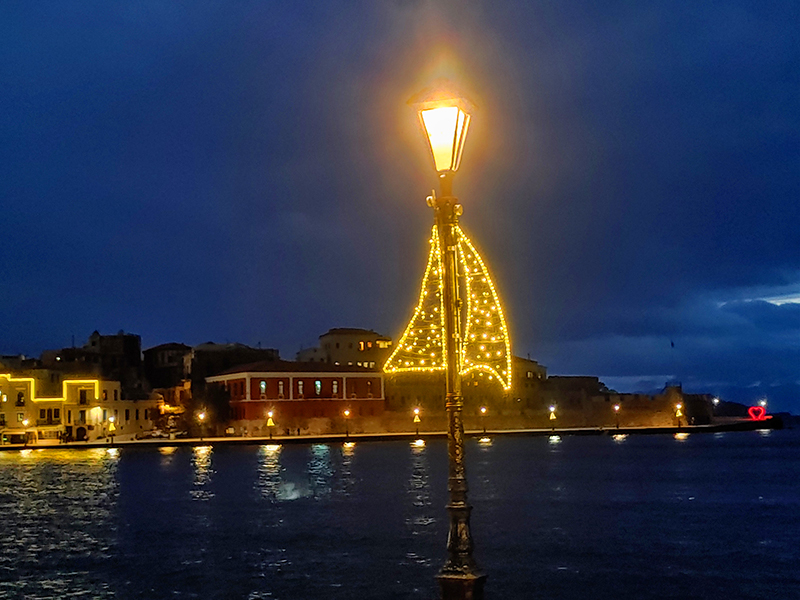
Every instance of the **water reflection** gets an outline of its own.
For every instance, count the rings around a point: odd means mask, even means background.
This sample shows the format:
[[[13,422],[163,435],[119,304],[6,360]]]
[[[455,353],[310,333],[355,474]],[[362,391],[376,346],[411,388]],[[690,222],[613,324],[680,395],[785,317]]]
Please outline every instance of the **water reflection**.
[[[625,442],[628,436],[628,434],[614,434],[616,435],[612,435],[612,437],[613,441],[617,443],[621,443]]]
[[[681,442],[686,441],[689,437],[689,433],[684,432],[674,433],[674,439]]]
[[[412,535],[416,536],[425,532],[425,528],[435,521],[431,516],[430,511],[431,501],[429,479],[429,465],[424,440],[419,439],[411,444],[411,474],[408,484],[408,494],[411,501],[410,513],[406,520],[406,524]],[[428,560],[409,553],[408,558],[417,562]]]
[[[0,470],[0,511],[5,531],[13,534],[0,537],[0,598],[47,598],[62,597],[63,590],[80,590],[88,597],[104,599],[115,596],[90,573],[115,555],[117,524],[114,515],[119,491],[117,481],[117,459],[108,455],[104,449],[90,450],[66,450],[50,449],[45,452],[27,450],[11,454]]]
[[[280,457],[282,446],[278,445],[264,445],[259,448],[259,461],[257,475],[256,486],[262,496],[266,497],[272,500],[278,499],[281,494],[281,474]]]
[[[192,464],[194,475],[193,488],[190,493],[193,498],[197,500],[207,500],[214,497],[214,493],[210,489],[211,480],[214,473],[212,466],[213,447],[209,446],[195,446],[192,452]]]
[[[308,472],[310,492],[315,498],[325,497],[330,495],[332,490],[331,485],[331,480],[333,476],[333,469],[331,464],[330,447],[325,444],[313,444],[310,449],[311,455],[308,466]]]
[[[356,442],[343,442],[341,449],[342,457],[341,474],[337,481],[337,492],[349,496],[355,483],[355,479],[352,471],[352,467],[355,454]]]

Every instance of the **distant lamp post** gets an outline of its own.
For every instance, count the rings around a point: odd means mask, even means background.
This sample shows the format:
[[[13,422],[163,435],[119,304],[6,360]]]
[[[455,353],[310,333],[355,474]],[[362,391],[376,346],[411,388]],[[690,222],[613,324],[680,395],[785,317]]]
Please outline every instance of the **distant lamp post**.
[[[486,422],[485,418],[487,413],[487,408],[483,405],[480,409],[481,419],[483,431],[484,435],[486,432]]]
[[[24,428],[24,446],[27,446],[28,442],[28,433],[27,429],[29,424],[29,420],[25,418],[22,422],[22,424]]]
[[[555,421],[557,417],[556,414],[556,406],[554,405],[550,405],[549,408],[549,420],[551,421]],[[553,432],[555,429],[555,423],[551,423]]]
[[[615,414],[616,428],[619,429],[619,416],[620,404],[616,403],[618,404],[614,404],[613,409]]]
[[[467,485],[464,457],[463,401],[461,379],[461,343],[460,302],[456,268],[457,250],[456,227],[463,208],[452,194],[452,181],[459,167],[469,125],[474,106],[446,80],[439,80],[409,100],[409,104],[416,110],[440,183],[440,196],[430,195],[427,203],[434,209],[436,225],[440,241],[440,257],[445,331],[446,381],[446,408],[448,416],[448,454],[449,460],[448,483],[449,501],[447,505],[450,520],[447,544],[448,558],[437,576],[440,586],[443,600],[460,599],[482,600],[486,576],[480,570],[473,558],[473,543],[469,526],[471,507],[467,501]]]
[[[676,410],[675,415],[677,419],[677,427],[680,428],[681,426],[681,418],[683,415],[682,409],[683,407],[682,403],[677,403],[675,406]]]
[[[204,423],[206,418],[206,414],[205,411],[201,411],[197,416],[200,426],[200,440],[202,443],[203,439],[204,427]]]
[[[763,398],[765,399],[761,399],[758,404],[763,408],[766,409],[768,404],[767,399]]]
[[[416,406],[413,410],[414,415],[413,420],[414,423],[416,428],[416,436],[419,436],[419,423],[421,422],[420,415],[420,408]]]
[[[346,439],[349,439],[349,419],[351,412],[349,408],[345,409],[343,413],[345,418],[346,430]]]
[[[269,439],[273,439],[273,428],[275,427],[275,423],[273,419],[274,414],[274,410],[269,410],[267,413],[268,420],[267,421],[267,425],[269,429]]]
[[[109,422],[109,426],[108,429],[110,436],[110,443],[113,447],[115,431],[116,432],[115,418],[113,415],[108,418]]]

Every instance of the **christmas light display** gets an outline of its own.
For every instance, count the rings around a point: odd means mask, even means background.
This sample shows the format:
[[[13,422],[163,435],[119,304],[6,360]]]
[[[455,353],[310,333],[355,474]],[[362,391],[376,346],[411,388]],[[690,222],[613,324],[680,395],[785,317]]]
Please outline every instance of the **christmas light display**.
[[[506,391],[511,388],[511,349],[509,335],[500,300],[485,263],[469,239],[460,228],[456,226],[459,295],[462,301],[461,321],[462,341],[460,346],[462,375],[475,371],[486,372],[491,380],[496,379]],[[437,229],[434,225],[430,241],[430,251],[419,298],[413,317],[384,367],[385,373],[446,371],[445,327],[443,302],[441,253]]]

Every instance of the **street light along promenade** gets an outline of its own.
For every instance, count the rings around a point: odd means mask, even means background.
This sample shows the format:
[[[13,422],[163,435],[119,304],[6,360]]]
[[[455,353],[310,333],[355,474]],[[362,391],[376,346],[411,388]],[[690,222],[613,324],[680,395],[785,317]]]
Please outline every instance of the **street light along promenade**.
[[[446,361],[446,407],[448,418],[448,483],[449,501],[447,505],[450,520],[447,544],[447,559],[437,576],[443,600],[482,600],[486,576],[479,569],[473,558],[473,543],[470,530],[470,517],[471,507],[467,502],[467,482],[464,461],[463,399],[461,390],[462,348],[459,288],[457,277],[458,218],[464,210],[452,193],[452,181],[459,167],[469,125],[474,106],[446,80],[438,80],[433,86],[424,90],[409,100],[409,104],[417,111],[420,124],[428,144],[440,184],[440,196],[432,195],[427,200],[434,211],[436,227],[440,241],[439,247],[442,282],[444,321],[444,346]]]

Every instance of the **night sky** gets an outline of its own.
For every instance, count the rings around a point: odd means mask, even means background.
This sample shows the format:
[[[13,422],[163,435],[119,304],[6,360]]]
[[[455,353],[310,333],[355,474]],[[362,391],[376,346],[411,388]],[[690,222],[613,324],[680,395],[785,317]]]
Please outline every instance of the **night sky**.
[[[397,340],[416,303],[433,216],[424,199],[437,182],[408,99],[438,76],[450,77],[478,104],[454,190],[464,206],[463,226],[486,258],[505,304],[515,354],[537,359],[553,374],[596,375],[619,391],[652,391],[675,379],[689,392],[707,392],[750,404],[766,396],[772,410],[800,411],[800,14],[797,1],[520,1],[144,2],[71,1],[39,3],[26,0],[0,4],[0,353],[38,355],[42,350],[84,343],[90,333],[138,332],[145,348],[164,342],[239,342],[276,348],[289,360],[331,327],[370,327]]]

